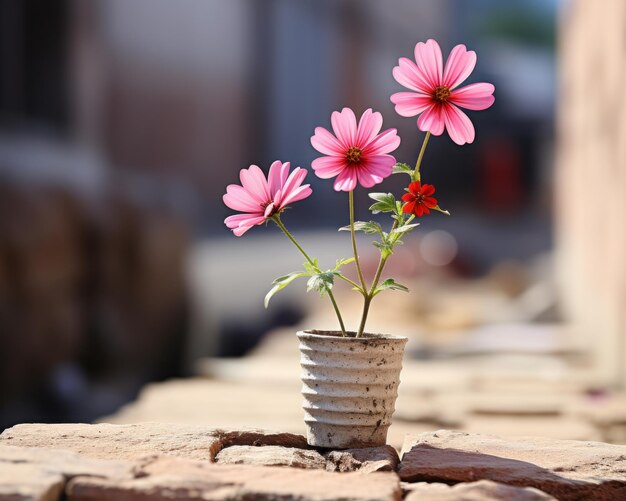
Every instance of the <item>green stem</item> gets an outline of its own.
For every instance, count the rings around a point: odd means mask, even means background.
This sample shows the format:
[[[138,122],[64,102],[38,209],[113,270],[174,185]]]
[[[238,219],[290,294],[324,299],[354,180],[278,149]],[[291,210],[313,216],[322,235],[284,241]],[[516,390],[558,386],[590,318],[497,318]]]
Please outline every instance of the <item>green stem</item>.
[[[339,322],[342,336],[346,338],[347,334],[345,327],[339,308],[332,292],[330,289],[327,290],[329,298],[334,309],[336,315]]]
[[[313,267],[317,268],[315,263],[304,250],[285,226],[282,222],[278,214],[272,217],[273,220],[277,225],[298,249],[305,258]],[[340,325],[342,336],[347,336],[345,326],[339,309],[333,294],[329,288],[327,291],[328,295],[336,314],[338,320]]]
[[[355,263],[361,285],[361,291],[365,297],[367,294],[367,286],[361,268],[358,254],[354,224],[354,198],[353,191],[349,191],[349,204],[350,226],[351,238],[354,257],[355,259]]]
[[[374,296],[374,292],[379,280],[386,261],[388,256],[383,257],[382,253],[381,256],[374,280],[371,287],[370,291],[364,296],[364,303],[363,310],[359,327],[356,337],[361,337],[364,331],[368,315],[371,302]]]
[[[314,262],[299,244],[293,236],[288,230],[282,222],[279,216],[280,215],[276,215],[272,218],[279,227],[283,232],[292,242],[298,249],[305,258],[311,265],[315,266]]]
[[[350,284],[351,285],[360,292],[362,292],[361,286],[352,280],[347,277],[346,277],[343,275],[339,275],[336,277]]]
[[[366,322],[368,315],[370,305],[373,297],[368,294],[364,296],[364,303],[362,316],[358,331],[356,337],[358,338],[362,336],[364,331]]]
[[[425,136],[416,164],[414,173],[412,177],[416,181],[420,181],[420,169],[423,157],[429,140],[431,135],[431,131],[428,131]]]
[[[361,337],[364,331],[368,315],[371,302],[375,294],[376,287],[377,287],[384,268],[389,255],[385,255],[381,254],[380,260],[369,292],[365,295],[363,312],[362,315],[358,332],[356,337]],[[408,224],[416,217],[412,215],[411,214],[403,224]],[[397,226],[399,221],[395,220],[391,229],[392,232]],[[395,243],[395,239],[393,243]]]
[[[354,234],[353,197],[352,192],[350,192],[350,219],[353,247],[356,262],[363,289],[364,301],[364,306],[358,331],[356,337],[361,337],[364,331],[371,303],[387,260],[390,255],[381,253],[380,259],[373,281],[368,292],[361,272],[356,249],[356,243]],[[424,138],[416,163],[412,178],[415,181],[420,181],[420,168],[431,133],[427,132]],[[395,219],[389,235],[393,235],[392,231],[396,228],[399,221]],[[416,216],[412,215],[402,224],[409,224]],[[399,237],[399,233],[398,235],[391,242],[393,247]]]
[[[370,289],[364,296],[364,306],[359,327],[356,337],[361,337],[364,331],[368,315],[371,302],[375,294],[375,290],[377,286],[384,267],[389,255],[385,255],[381,253],[381,255],[377,269]],[[396,228],[397,222],[395,220],[392,226],[392,230]]]
[[[375,290],[377,286],[384,267],[389,256],[390,255],[384,255],[386,256],[381,255],[381,256],[378,267],[376,271],[376,272],[369,295],[373,297],[374,293]]]

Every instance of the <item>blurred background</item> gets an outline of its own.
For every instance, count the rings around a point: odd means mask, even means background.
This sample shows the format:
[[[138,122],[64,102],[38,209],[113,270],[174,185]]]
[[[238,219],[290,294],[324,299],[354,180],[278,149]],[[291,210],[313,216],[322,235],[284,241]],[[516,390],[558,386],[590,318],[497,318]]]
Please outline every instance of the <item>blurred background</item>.
[[[262,300],[273,278],[301,267],[301,258],[274,226],[256,228],[238,240],[222,224],[229,211],[221,201],[226,185],[238,181],[238,170],[254,163],[265,169],[277,158],[306,168],[317,155],[308,142],[316,126],[330,127],[330,113],[347,105],[360,113],[370,107],[384,115],[386,127],[396,127],[402,138],[397,160],[414,163],[423,137],[412,120],[397,116],[388,97],[401,89],[390,74],[399,57],[412,57],[415,42],[436,38],[446,55],[459,42],[478,53],[478,63],[468,82],[487,81],[496,84],[496,104],[486,111],[469,113],[477,131],[475,143],[458,148],[446,135],[431,140],[422,169],[424,179],[436,185],[440,203],[453,217],[432,213],[391,260],[387,273],[411,288],[411,294],[391,292],[375,301],[368,330],[410,336],[395,429],[444,427],[626,441],[626,404],[621,396],[626,324],[624,118],[620,94],[625,66],[621,38],[626,19],[621,2],[609,0],[604,23],[580,0],[391,0],[229,0],[137,1],[111,0],[0,0],[0,430],[19,422],[172,420],[299,429],[297,328],[336,328],[329,305],[296,281],[264,310]],[[350,255],[349,237],[335,230],[347,223],[347,197],[310,173],[314,194],[287,213],[283,221],[324,265]],[[338,285],[337,296],[350,326],[358,322],[360,297]],[[376,249],[365,238],[359,242],[364,266],[370,275],[377,263]],[[600,189],[611,202],[609,214],[593,215]],[[368,218],[366,191],[356,193],[357,219]],[[379,187],[400,194],[405,180],[393,177]],[[602,113],[613,116],[607,126]]]

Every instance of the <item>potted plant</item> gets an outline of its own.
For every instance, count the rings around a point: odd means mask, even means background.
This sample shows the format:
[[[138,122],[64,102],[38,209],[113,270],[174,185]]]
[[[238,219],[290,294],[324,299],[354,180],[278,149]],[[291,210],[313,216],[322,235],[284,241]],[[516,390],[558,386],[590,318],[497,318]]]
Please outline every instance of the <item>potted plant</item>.
[[[473,71],[477,55],[460,44],[453,48],[444,66],[440,47],[435,40],[417,43],[415,50],[415,61],[402,57],[393,71],[394,79],[410,91],[394,93],[390,98],[398,114],[404,117],[419,115],[417,126],[425,135],[415,166],[397,162],[391,154],[401,144],[395,128],[381,131],[383,119],[380,113],[367,109],[358,120],[349,107],[331,114],[332,131],[317,126],[311,139],[312,146],[323,155],[312,162],[314,173],[322,179],[334,178],[334,190],[348,193],[349,224],[338,229],[350,232],[353,256],[347,259],[339,259],[332,268],[325,268],[301,246],[284,224],[282,216],[286,207],[313,194],[310,185],[303,183],[308,171],[299,167],[290,172],[290,162],[274,161],[267,176],[255,165],[240,171],[241,185],[230,184],[223,198],[225,205],[241,213],[227,217],[224,223],[239,237],[256,225],[273,222],[304,256],[304,268],[277,278],[265,298],[266,308],[272,296],[300,277],[307,278],[307,289],[328,297],[337,318],[338,328],[335,332],[312,330],[297,332],[300,343],[305,419],[309,444],[320,447],[339,448],[384,445],[395,404],[406,337],[365,332],[370,304],[377,295],[388,290],[409,291],[406,287],[392,278],[382,278],[385,264],[405,235],[417,227],[416,219],[435,211],[450,215],[438,205],[433,184],[422,184],[421,168],[425,151],[431,135],[439,136],[445,131],[457,145],[474,142],[474,127],[460,107],[475,110],[486,109],[494,103],[494,86],[487,82],[458,87]],[[354,221],[354,190],[359,186],[370,189],[392,174],[407,175],[410,179],[400,201],[392,193],[376,192],[368,194],[374,202],[369,209],[374,214],[389,214],[392,223],[386,231],[378,221]],[[347,330],[333,291],[338,280],[346,283],[364,299],[360,323],[354,331]],[[380,252],[379,264],[372,279],[367,281],[361,266],[355,235],[357,231],[376,236],[374,244]],[[342,272],[346,265],[353,265],[357,271],[354,281]]]

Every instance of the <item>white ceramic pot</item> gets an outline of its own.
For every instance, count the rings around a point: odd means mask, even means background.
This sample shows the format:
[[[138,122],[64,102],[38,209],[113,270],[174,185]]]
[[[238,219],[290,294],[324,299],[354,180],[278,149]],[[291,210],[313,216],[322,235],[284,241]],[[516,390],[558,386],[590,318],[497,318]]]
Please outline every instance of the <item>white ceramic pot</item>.
[[[336,449],[384,445],[395,407],[403,356],[407,338],[397,336],[370,334],[365,333],[362,337],[343,337],[337,332],[311,330],[297,332],[300,344],[305,419],[308,443],[313,446]]]

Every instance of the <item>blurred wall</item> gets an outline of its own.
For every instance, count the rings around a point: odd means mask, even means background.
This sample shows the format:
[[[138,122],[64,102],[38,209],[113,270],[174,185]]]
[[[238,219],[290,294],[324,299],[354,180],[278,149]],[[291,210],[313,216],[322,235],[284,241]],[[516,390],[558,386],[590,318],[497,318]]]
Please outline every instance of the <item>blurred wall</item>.
[[[581,0],[574,0],[567,3],[562,13],[560,37],[560,83],[558,95],[558,145],[556,190],[557,246],[561,293],[566,315],[573,323],[577,335],[594,354],[595,368],[607,384],[626,386],[626,105],[623,97],[626,74],[626,3],[620,0],[606,0],[600,9],[597,3]]]
[[[146,381],[182,375],[188,326],[187,297],[184,270],[191,226],[177,183],[168,184],[131,166],[119,169],[104,146],[110,89],[99,12],[95,3],[60,1],[43,4],[5,0],[0,7],[0,128],[0,428],[21,421],[92,420],[133,398]]]

